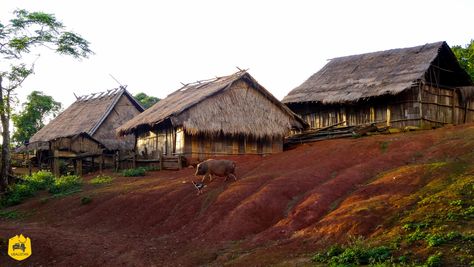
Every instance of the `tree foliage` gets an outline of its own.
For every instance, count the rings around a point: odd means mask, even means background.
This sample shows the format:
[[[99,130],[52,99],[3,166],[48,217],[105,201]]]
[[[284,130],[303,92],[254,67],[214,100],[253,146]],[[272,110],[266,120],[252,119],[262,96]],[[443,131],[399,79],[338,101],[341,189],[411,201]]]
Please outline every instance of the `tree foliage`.
[[[474,82],[474,39],[467,44],[463,47],[459,45],[455,46],[452,47],[452,50],[456,56],[462,68],[470,75],[472,81],[473,80]]]
[[[46,95],[40,91],[34,91],[27,97],[27,101],[23,105],[23,109],[17,114],[12,114],[12,120],[15,127],[15,131],[12,137],[13,141],[21,144],[28,140],[45,125],[45,119],[50,116],[55,117],[60,110],[61,104],[53,99],[53,97]]]
[[[23,9],[14,11],[12,19],[5,23],[0,22],[0,54],[2,62],[7,62],[10,66],[5,69],[0,69],[0,117],[2,129],[2,145],[0,171],[0,192],[5,191],[9,182],[11,153],[10,155],[10,132],[9,125],[11,116],[12,104],[12,95],[17,88],[21,86],[24,81],[29,75],[33,74],[34,68],[34,63],[26,64],[31,58],[26,56],[31,54],[34,50],[41,47],[49,49],[59,54],[71,56],[75,58],[87,58],[92,52],[89,46],[89,42],[77,34],[66,30],[64,25],[52,14],[41,12],[30,12]]]
[[[155,104],[160,101],[160,99],[156,97],[152,96],[148,96],[148,95],[142,92],[141,92],[133,96],[145,109],[147,109]]]

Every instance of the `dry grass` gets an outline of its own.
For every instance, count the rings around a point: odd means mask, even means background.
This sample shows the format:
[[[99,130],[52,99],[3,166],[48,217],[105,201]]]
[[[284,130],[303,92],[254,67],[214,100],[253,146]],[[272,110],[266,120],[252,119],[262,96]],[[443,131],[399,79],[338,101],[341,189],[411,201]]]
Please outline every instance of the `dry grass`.
[[[304,122],[284,105],[273,96],[245,71],[240,71],[232,75],[186,85],[168,96],[118,129],[120,135],[130,134],[136,131],[146,131],[169,120],[174,127],[184,126],[186,132],[193,135],[200,133],[209,134],[217,134],[221,133],[235,135],[239,134],[252,135],[259,137],[268,136],[282,136],[293,127],[301,128]]]

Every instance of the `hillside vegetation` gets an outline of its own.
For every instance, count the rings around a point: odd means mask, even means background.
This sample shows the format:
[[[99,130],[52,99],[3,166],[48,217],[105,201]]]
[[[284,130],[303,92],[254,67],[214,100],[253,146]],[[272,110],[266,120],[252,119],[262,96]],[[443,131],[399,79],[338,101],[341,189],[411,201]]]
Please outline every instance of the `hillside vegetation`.
[[[473,266],[474,244],[474,124],[434,130],[349,139],[331,140],[301,145],[290,151],[264,157],[253,156],[233,157],[237,162],[237,182],[215,178],[198,197],[190,181],[201,179],[193,176],[194,169],[178,171],[147,171],[143,177],[125,177],[118,173],[106,173],[107,179],[90,175],[85,177],[80,191],[56,197],[41,191],[21,204],[0,210],[0,263],[18,264],[6,256],[6,243],[9,237],[21,233],[31,238],[33,246],[33,255],[22,264],[27,265],[61,266],[70,265],[95,266],[101,264],[117,266],[167,266],[226,265],[243,266],[270,265],[289,266],[366,265],[389,266],[393,264],[425,266]]]

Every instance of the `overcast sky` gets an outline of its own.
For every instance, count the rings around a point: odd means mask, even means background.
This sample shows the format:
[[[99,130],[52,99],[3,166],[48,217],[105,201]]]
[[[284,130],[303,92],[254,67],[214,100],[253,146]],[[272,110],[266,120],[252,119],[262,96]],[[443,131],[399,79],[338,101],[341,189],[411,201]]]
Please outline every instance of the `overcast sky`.
[[[52,13],[70,29],[80,34],[90,42],[95,55],[86,60],[78,61],[71,58],[58,56],[46,51],[40,51],[41,56],[36,63],[34,76],[30,76],[19,91],[20,102],[33,90],[41,90],[67,106],[75,100],[73,93],[80,95],[112,89],[119,85],[109,76],[111,74],[134,94],[141,92],[162,98],[181,87],[180,82],[186,83],[229,74],[237,71],[236,66],[249,69],[250,74],[279,99],[320,69],[331,58],[374,51],[413,46],[444,40],[450,45],[464,45],[474,38],[472,15],[474,11],[474,1],[381,1],[296,1],[249,1],[245,0],[231,1],[216,0],[184,1],[99,1],[83,0],[79,1],[49,0],[0,0],[0,21],[4,23],[11,18],[12,11],[18,8]]]

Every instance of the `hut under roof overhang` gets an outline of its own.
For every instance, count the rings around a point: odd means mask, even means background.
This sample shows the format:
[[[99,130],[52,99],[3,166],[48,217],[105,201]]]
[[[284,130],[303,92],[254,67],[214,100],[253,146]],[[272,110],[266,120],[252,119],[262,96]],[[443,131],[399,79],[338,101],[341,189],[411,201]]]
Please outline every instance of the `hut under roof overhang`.
[[[252,76],[245,71],[240,71],[231,75],[198,82],[186,85],[172,93],[144,112],[126,123],[117,130],[119,135],[135,134],[137,138],[137,151],[140,158],[157,158],[161,155],[183,155],[190,159],[201,159],[218,155],[265,154],[280,152],[283,148],[283,138],[293,129],[302,129],[306,124],[295,114],[258,83]]]
[[[448,124],[456,124],[474,121],[474,107],[472,82],[469,76],[460,66],[455,56],[446,42],[437,42],[414,47],[397,49],[343,57],[332,59],[320,70],[288,94],[282,101],[293,111],[299,115],[313,128],[321,128],[343,122],[347,125],[357,125],[377,122],[384,123],[393,127],[400,127],[413,126],[427,128],[436,127]]]
[[[94,165],[94,160],[97,167],[107,164],[113,164],[113,155],[118,151],[130,151],[134,149],[135,140],[133,136],[118,138],[114,132],[119,126],[142,112],[143,108],[123,86],[107,91],[78,97],[76,101],[31,137],[27,146],[29,150],[35,150],[39,167],[52,169],[57,175],[61,166],[71,163],[78,174],[82,172],[82,162]]]

